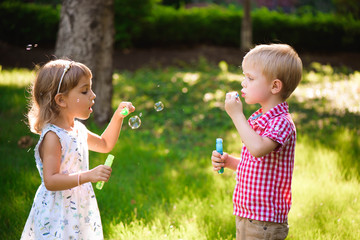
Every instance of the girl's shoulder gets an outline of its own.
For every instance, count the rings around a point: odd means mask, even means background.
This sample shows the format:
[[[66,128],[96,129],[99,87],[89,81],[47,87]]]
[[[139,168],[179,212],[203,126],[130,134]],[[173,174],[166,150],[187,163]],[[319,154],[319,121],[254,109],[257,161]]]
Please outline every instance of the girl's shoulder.
[[[44,139],[47,134],[47,133],[51,132],[55,134],[59,138],[60,142],[62,142],[61,141],[67,133],[65,130],[53,124],[51,124],[49,123],[44,126],[41,132],[40,137],[38,144],[40,144]]]
[[[41,137],[45,136],[49,131],[51,131],[57,134],[57,135],[62,134],[67,131],[65,131],[65,130],[53,124],[49,123],[47,124],[43,127],[43,128],[41,132]]]
[[[61,146],[63,146],[64,142],[64,136],[66,135],[65,130],[55,125],[51,124],[45,124],[41,132],[40,137],[36,146],[35,147],[35,155],[36,159],[40,159],[40,157],[39,153],[40,147],[43,143],[46,138],[47,144],[48,142],[53,143],[60,142]],[[48,133],[52,133],[53,134],[48,134]],[[48,137],[45,138],[45,135],[46,136]]]

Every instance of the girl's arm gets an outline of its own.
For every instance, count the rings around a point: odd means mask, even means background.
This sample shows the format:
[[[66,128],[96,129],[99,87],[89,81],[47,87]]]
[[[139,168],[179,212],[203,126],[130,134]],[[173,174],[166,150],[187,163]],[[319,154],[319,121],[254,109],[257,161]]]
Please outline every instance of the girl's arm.
[[[129,113],[134,111],[135,109],[131,102],[124,102],[120,103],[111,120],[107,127],[101,136],[98,135],[89,131],[88,132],[88,144],[89,150],[90,150],[103,153],[107,153],[111,151],[115,145],[119,137],[121,129],[123,123],[123,119],[128,115],[125,115],[125,116],[120,113],[123,108],[127,107],[129,111]]]
[[[50,191],[59,191],[69,189],[75,187],[84,183],[89,182],[108,181],[111,174],[112,169],[110,167],[102,165],[88,171],[81,172],[69,174],[60,174],[61,152],[61,145],[58,136],[53,132],[49,131],[44,137],[39,149],[40,156],[43,163],[43,174],[45,187]]]

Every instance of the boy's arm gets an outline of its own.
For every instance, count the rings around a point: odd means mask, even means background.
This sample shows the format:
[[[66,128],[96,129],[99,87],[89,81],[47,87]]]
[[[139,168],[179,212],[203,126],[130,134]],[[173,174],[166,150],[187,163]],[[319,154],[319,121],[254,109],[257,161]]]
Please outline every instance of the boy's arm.
[[[234,171],[237,170],[237,167],[240,161],[240,159],[232,156],[227,153],[225,153],[222,155],[215,150],[212,152],[212,156],[211,158],[214,172],[215,171],[217,171],[221,169],[221,167],[228,168],[234,170]]]
[[[226,168],[232,169],[232,170],[236,171],[237,169],[237,167],[240,161],[240,159],[230,155],[229,154],[226,162]]]
[[[243,142],[249,151],[251,155],[258,158],[263,156],[269,153],[275,149],[277,146],[278,148],[279,143],[267,137],[263,137],[257,134],[251,127],[248,123],[243,113],[240,113],[233,116],[232,119],[237,130]]]
[[[226,111],[231,118],[243,142],[249,151],[251,155],[258,158],[263,156],[269,153],[275,149],[279,144],[267,137],[263,137],[256,133],[251,127],[248,123],[243,112],[242,106],[242,102],[238,99],[238,95],[235,91],[231,93],[226,94],[225,107]]]
[[[115,145],[119,137],[124,117],[125,119],[126,115],[125,116],[120,113],[123,108],[127,107],[129,110],[129,112],[133,112],[136,108],[129,102],[121,102],[117,110],[115,112],[110,122],[105,130],[101,136],[98,135],[89,131],[88,132],[88,144],[89,150],[90,150],[103,153],[107,153],[111,151]]]

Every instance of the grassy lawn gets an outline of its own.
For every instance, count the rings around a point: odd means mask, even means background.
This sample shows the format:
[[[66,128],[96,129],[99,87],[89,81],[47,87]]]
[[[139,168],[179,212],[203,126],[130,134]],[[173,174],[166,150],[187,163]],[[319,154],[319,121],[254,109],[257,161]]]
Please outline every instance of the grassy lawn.
[[[232,194],[235,182],[234,173],[227,169],[223,175],[212,172],[210,157],[217,137],[224,138],[224,151],[239,156],[242,143],[230,119],[224,110],[224,99],[226,91],[241,90],[241,69],[222,62],[217,66],[210,65],[203,58],[192,65],[154,69],[143,68],[134,72],[117,72],[113,74],[114,91],[113,108],[122,100],[132,101],[137,110],[132,114],[140,116],[143,125],[133,131],[125,121],[118,143],[111,153],[115,156],[112,177],[101,191],[95,190],[101,214],[106,239],[235,239],[235,220],[232,214]],[[359,160],[360,150],[359,129],[360,104],[360,72],[343,67],[336,69],[330,66],[314,63],[304,70],[304,79],[289,101],[290,109],[297,126],[298,136],[293,183],[293,204],[289,217],[290,231],[287,239],[360,239],[360,205],[360,165]],[[25,117],[27,106],[26,99],[29,95],[27,89],[34,76],[34,72],[26,69],[1,69],[0,74],[0,150],[1,158],[0,178],[3,188],[0,198],[0,239],[19,239],[31,207],[36,190],[41,182],[35,164],[33,147],[39,137],[28,130]],[[90,167],[103,163],[107,155],[90,152]],[[17,142],[24,136],[30,136],[35,143],[22,149]],[[88,128],[100,134],[103,129],[95,126],[91,118],[87,123]],[[258,107],[244,104],[244,109],[248,117]],[[163,101],[164,110],[158,112],[154,110],[154,102]]]

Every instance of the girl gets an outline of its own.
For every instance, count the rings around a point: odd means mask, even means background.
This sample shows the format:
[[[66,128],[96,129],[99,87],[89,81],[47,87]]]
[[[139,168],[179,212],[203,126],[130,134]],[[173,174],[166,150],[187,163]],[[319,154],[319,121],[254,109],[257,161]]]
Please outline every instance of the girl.
[[[92,111],[92,107],[96,96],[92,90],[92,73],[84,64],[66,60],[55,60],[47,63],[39,70],[32,88],[32,97],[31,108],[28,114],[29,125],[32,131],[40,135],[39,141],[35,148],[35,160],[42,182],[35,195],[34,202],[22,234],[22,239],[103,239],[101,219],[94,192],[91,182],[108,181],[112,170],[109,166],[101,165],[89,170],[88,149],[94,151],[105,153],[112,150],[119,136],[124,116],[119,112],[126,107],[132,112],[136,109],[129,101],[120,103],[108,126],[101,136],[92,133],[80,122],[75,119],[88,119]]]

